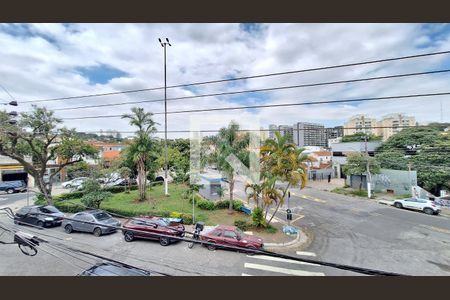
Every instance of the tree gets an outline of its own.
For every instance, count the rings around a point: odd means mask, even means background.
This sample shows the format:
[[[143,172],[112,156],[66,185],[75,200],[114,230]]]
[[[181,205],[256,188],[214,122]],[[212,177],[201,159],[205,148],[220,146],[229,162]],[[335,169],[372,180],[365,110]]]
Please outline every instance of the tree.
[[[360,191],[362,188],[362,181],[363,175],[367,173],[367,164],[369,165],[369,169],[371,174],[376,174],[380,173],[380,166],[379,162],[375,160],[375,158],[366,155],[361,153],[353,153],[348,155],[347,159],[347,163],[344,165],[343,170],[345,174],[349,176],[352,175],[359,175],[361,179],[359,189]]]
[[[125,114],[121,117],[129,120],[130,125],[137,127],[136,138],[133,142],[127,149],[127,153],[131,155],[134,163],[136,164],[138,176],[139,201],[144,201],[146,198],[146,171],[147,173],[146,165],[149,159],[150,154],[155,147],[156,147],[155,142],[151,135],[155,133],[156,131],[155,123],[152,118],[153,113],[145,112],[143,108],[133,107],[131,110],[132,114]]]
[[[86,207],[90,208],[94,208],[98,209],[103,201],[108,199],[112,195],[110,192],[106,192],[101,190],[101,187],[98,181],[92,178],[86,180],[83,184],[84,195],[81,199],[81,201]]]
[[[125,192],[128,193],[130,192],[130,179],[132,172],[130,168],[126,167],[122,167],[117,170],[121,177],[125,179],[127,181],[128,191]]]
[[[33,105],[31,112],[21,114],[20,119],[17,126],[12,126],[7,123],[8,117],[6,112],[0,112],[0,123],[2,130],[0,130],[0,154],[11,158],[17,161],[23,166],[25,171],[33,177],[40,191],[49,204],[53,204],[51,193],[53,178],[64,168],[82,161],[84,156],[94,156],[98,153],[96,149],[79,138],[74,129],[61,128],[57,127],[62,124],[62,120],[54,116],[52,111]],[[47,167],[50,161],[56,161],[58,165],[56,171],[49,176],[48,181],[44,179]],[[26,158],[31,156],[31,162]]]
[[[342,142],[360,142],[365,140],[365,136],[367,136],[367,141],[379,141],[383,138],[381,136],[377,136],[373,134],[369,133],[368,134],[361,132],[359,132],[352,135],[346,135],[342,137]]]
[[[386,168],[400,170],[408,170],[408,167],[417,172],[418,185],[435,194],[439,194],[440,189],[450,189],[450,136],[443,131],[448,127],[448,123],[432,123],[425,127],[407,128],[392,136],[378,148],[376,158],[380,163],[382,168]]]
[[[230,194],[229,211],[233,212],[233,196],[235,180],[235,171],[232,166],[228,163],[227,158],[232,154],[236,156],[243,164],[248,166],[249,156],[249,133],[241,133],[239,130],[239,126],[237,123],[231,122],[227,128],[221,128],[217,137],[217,152],[216,161],[218,170],[224,174],[228,181]]]
[[[221,200],[222,200],[226,190],[226,188],[221,186],[219,187],[218,187],[216,191],[220,199]]]
[[[276,139],[267,139],[261,149],[261,162],[264,184],[262,196],[266,206],[266,216],[269,207],[272,203],[276,203],[276,207],[275,211],[268,222],[269,225],[287,195],[288,191],[291,187],[298,186],[303,189],[307,181],[307,167],[305,163],[309,158],[303,153],[304,149],[298,149],[295,144],[288,143],[288,136],[284,136],[275,131]],[[276,188],[276,182],[278,180],[285,182],[284,187]]]
[[[67,175],[70,179],[73,179],[79,177],[89,177],[91,174],[91,167],[84,161],[82,161],[67,167],[66,169]]]

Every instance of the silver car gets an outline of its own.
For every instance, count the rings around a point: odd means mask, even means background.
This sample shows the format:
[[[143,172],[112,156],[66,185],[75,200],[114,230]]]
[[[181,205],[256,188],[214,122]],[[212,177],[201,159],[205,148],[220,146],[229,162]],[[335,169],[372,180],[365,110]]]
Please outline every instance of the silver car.
[[[92,233],[96,236],[100,236],[104,234],[116,232],[116,228],[108,227],[101,225],[106,225],[111,226],[120,227],[121,223],[117,220],[107,213],[101,210],[91,210],[77,213],[70,218],[72,220],[64,219],[62,226],[66,233],[72,233],[73,231],[86,232]]]

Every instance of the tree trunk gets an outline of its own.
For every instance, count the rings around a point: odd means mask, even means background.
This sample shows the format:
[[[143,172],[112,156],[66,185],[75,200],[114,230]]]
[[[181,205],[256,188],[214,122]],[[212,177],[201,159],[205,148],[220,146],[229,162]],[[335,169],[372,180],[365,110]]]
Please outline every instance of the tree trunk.
[[[232,211],[233,209],[233,200],[234,184],[234,179],[233,174],[230,178],[229,186],[230,188],[230,196],[229,211]]]
[[[284,200],[287,194],[287,192],[290,187],[290,182],[286,187],[286,188],[283,192],[283,193],[282,197],[278,203],[275,211],[271,217],[267,224],[269,225],[271,222],[273,218],[277,212],[282,202],[284,202]]]
[[[141,158],[138,163],[138,167],[139,187],[139,201],[144,201],[146,197],[145,192],[145,165],[143,160]]]
[[[53,205],[53,200],[51,194],[51,189],[52,185],[50,181],[49,184],[48,189],[47,186],[44,181],[43,174],[41,177],[41,174],[37,174],[39,175],[35,177],[36,182],[37,180],[38,187],[40,191],[43,195],[47,201],[47,202],[49,205]]]

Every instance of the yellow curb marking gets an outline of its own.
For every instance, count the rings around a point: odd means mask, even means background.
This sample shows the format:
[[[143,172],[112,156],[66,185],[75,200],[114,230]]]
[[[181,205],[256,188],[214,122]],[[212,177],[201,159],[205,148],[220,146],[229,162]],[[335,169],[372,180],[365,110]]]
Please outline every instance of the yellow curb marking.
[[[292,195],[300,197],[304,199],[313,201],[321,203],[326,203],[326,201],[318,198],[315,198],[304,195],[299,195],[292,192],[291,193]]]

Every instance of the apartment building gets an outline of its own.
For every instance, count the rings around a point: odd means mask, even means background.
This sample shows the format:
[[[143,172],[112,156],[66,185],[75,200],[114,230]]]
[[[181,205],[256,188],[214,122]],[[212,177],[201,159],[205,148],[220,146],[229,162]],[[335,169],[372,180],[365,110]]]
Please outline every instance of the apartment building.
[[[327,147],[327,135],[325,131],[324,125],[315,123],[299,122],[292,126],[293,130],[293,141],[298,147],[311,146]]]
[[[346,135],[352,135],[358,133],[363,133],[365,132],[369,134],[373,134],[378,135],[377,124],[377,122],[375,118],[371,118],[366,116],[367,115],[360,114],[352,117],[351,117],[349,121],[344,124],[343,133],[344,137]]]
[[[415,117],[410,116],[406,116],[403,114],[390,114],[383,117],[377,124],[377,135],[382,136],[384,141],[386,140],[396,133],[400,131],[405,127],[411,126],[415,126],[416,122]]]
[[[270,125],[269,126],[269,138],[274,139],[275,139],[275,132],[280,132],[282,136],[288,136],[287,142],[289,143],[293,143],[293,127],[288,125],[276,125],[272,124]]]

